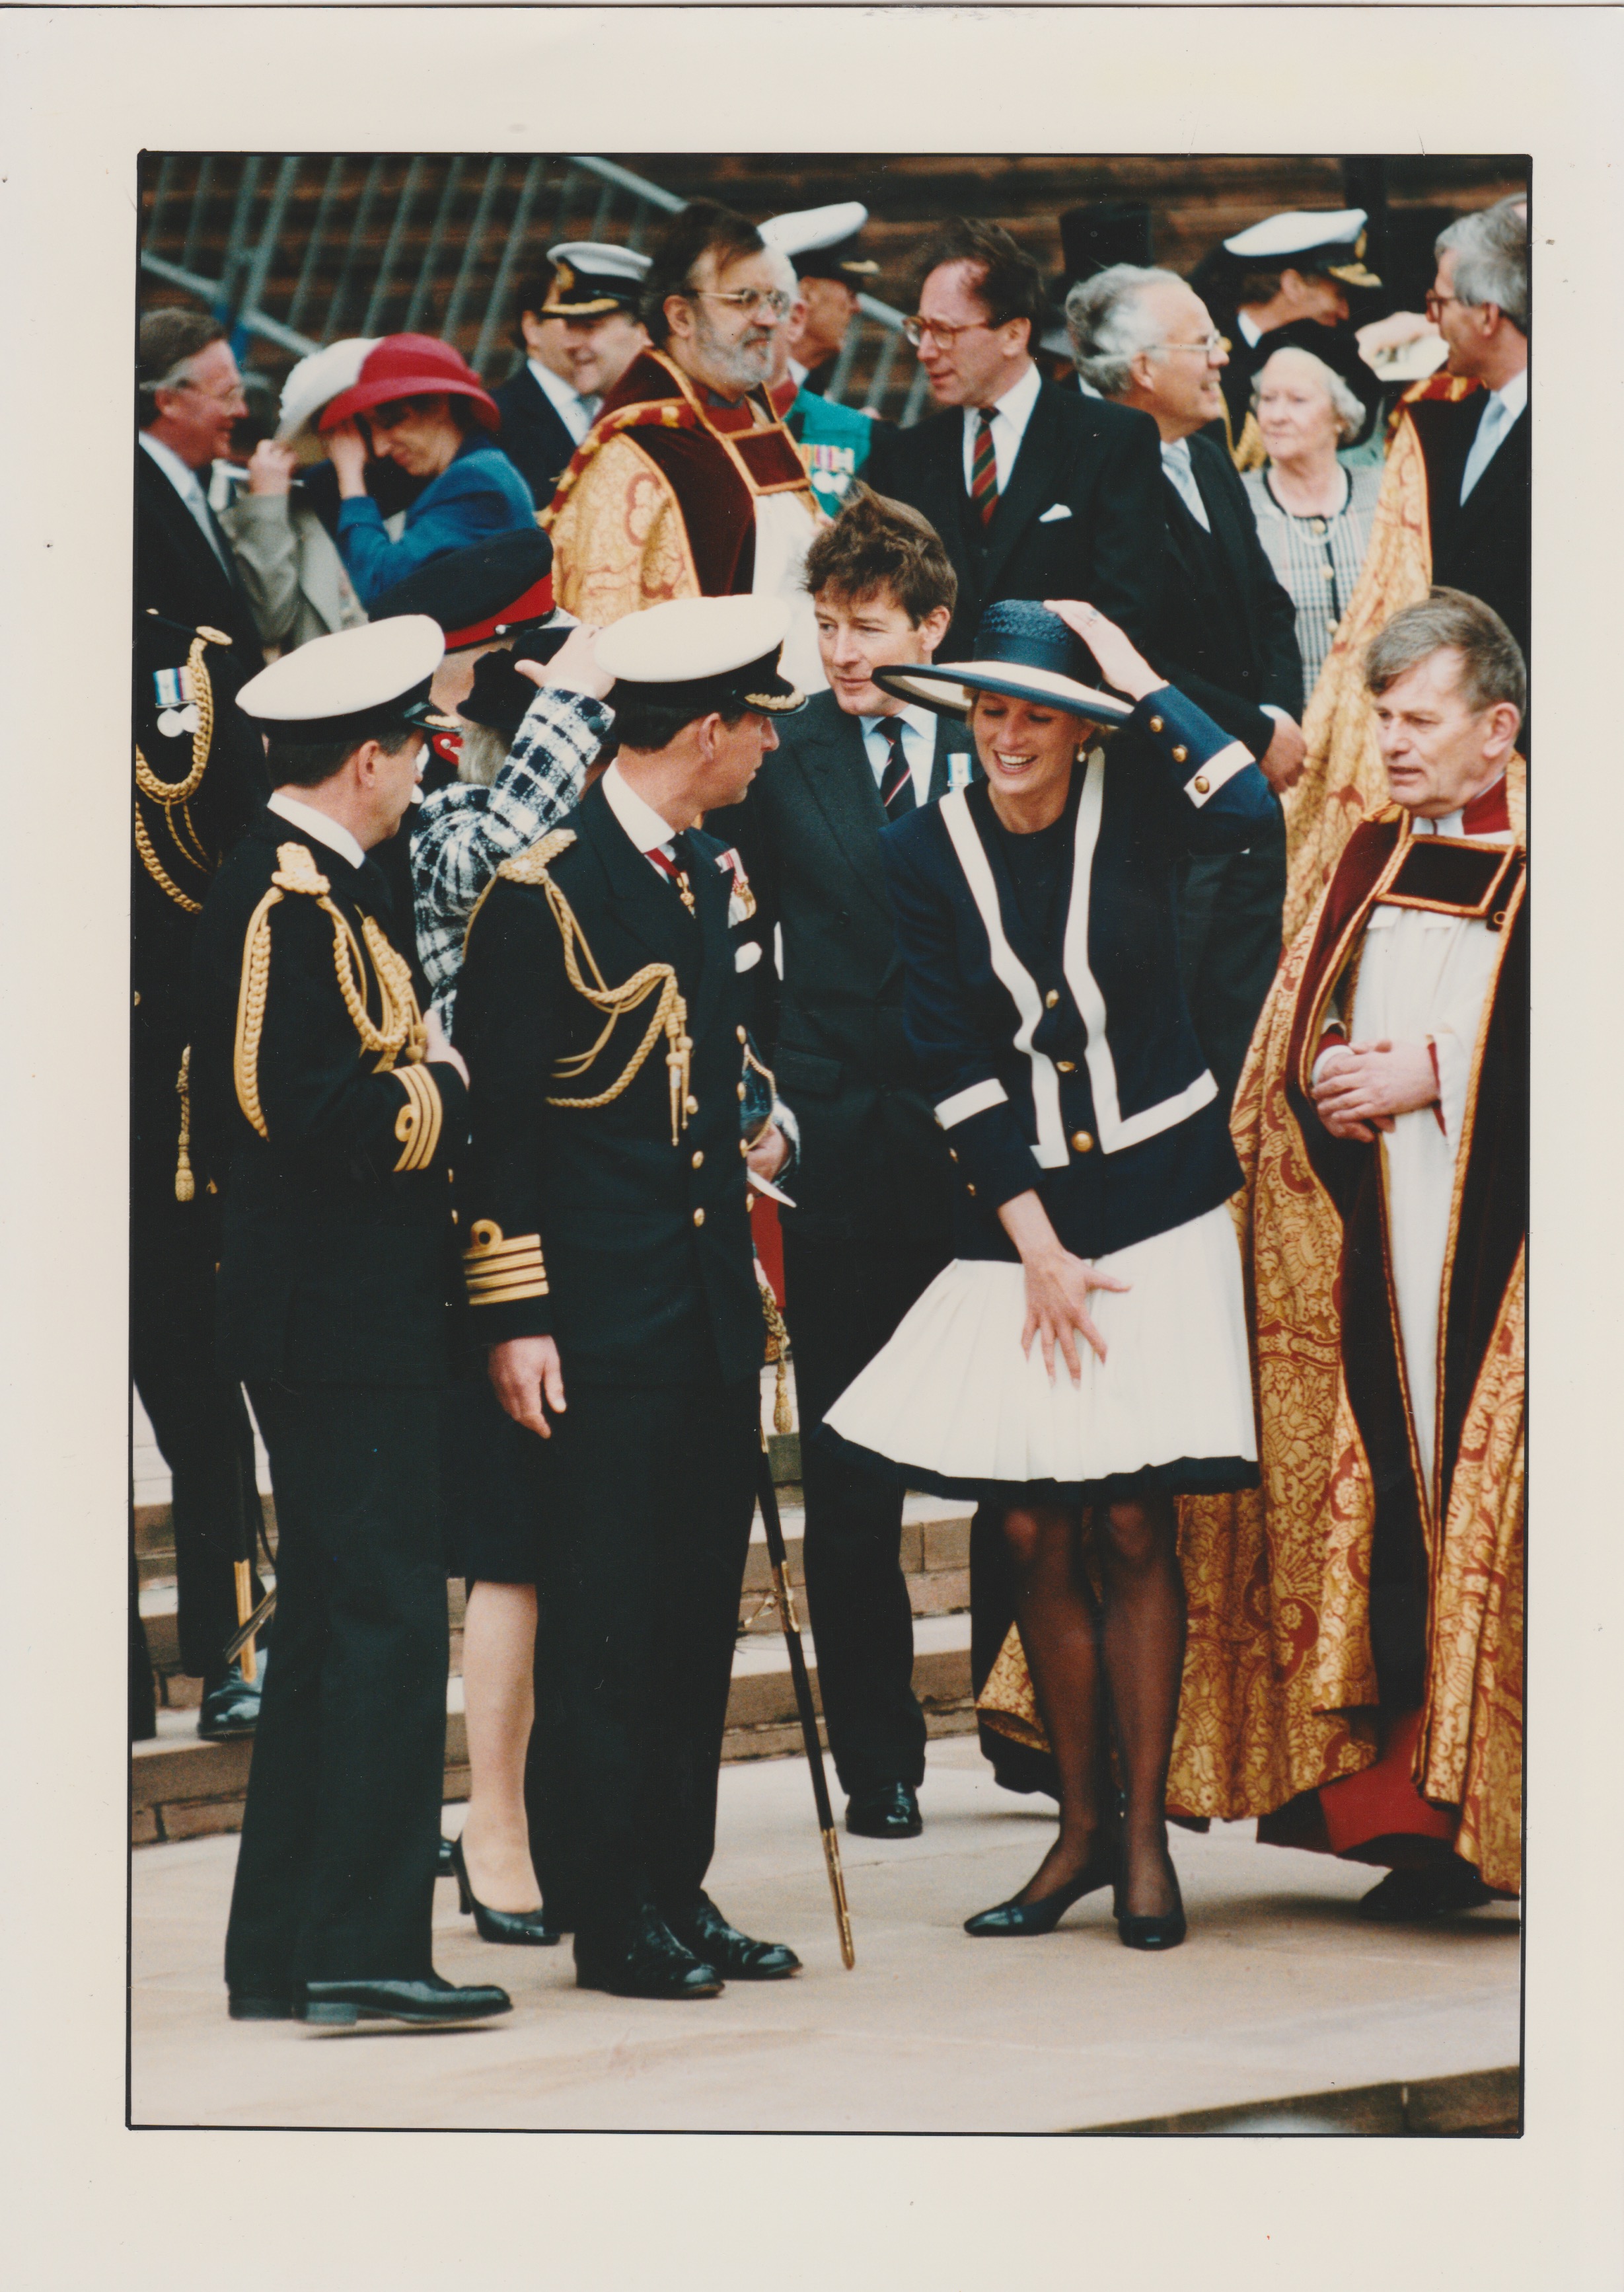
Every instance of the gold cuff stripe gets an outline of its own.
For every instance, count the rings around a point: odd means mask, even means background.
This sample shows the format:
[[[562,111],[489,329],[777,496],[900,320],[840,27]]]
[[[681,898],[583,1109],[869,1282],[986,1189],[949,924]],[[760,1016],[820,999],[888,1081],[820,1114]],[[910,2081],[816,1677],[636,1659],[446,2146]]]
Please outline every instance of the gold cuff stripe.
[[[469,1287],[490,1287],[502,1281],[545,1272],[544,1262],[539,1250],[489,1268],[465,1264],[464,1277]]]
[[[547,1285],[543,1281],[527,1289],[488,1295],[470,1295],[468,1305],[472,1309],[483,1304],[508,1302],[523,1302],[529,1299],[538,1299],[548,1295]]]
[[[543,1269],[537,1267],[492,1280],[467,1282],[467,1294],[470,1303],[494,1302],[508,1297],[540,1296],[549,1295],[549,1287]]]
[[[462,1253],[469,1305],[519,1301],[546,1296],[549,1293],[539,1233],[507,1239],[494,1220],[480,1219],[472,1224],[473,1244]]]
[[[444,1109],[437,1083],[422,1066],[413,1064],[394,1070],[394,1077],[406,1092],[407,1102],[396,1117],[395,1134],[404,1149],[394,1167],[396,1174],[426,1169],[431,1165],[438,1144]]]

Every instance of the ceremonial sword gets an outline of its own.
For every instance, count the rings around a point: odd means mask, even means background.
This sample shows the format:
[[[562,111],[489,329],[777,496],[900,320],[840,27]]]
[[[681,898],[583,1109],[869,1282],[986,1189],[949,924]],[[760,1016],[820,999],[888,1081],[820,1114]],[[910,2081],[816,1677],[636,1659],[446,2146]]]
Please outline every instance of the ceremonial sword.
[[[833,1809],[829,1804],[829,1780],[823,1771],[823,1747],[807,1669],[807,1651],[801,1646],[801,1621],[795,1612],[795,1588],[791,1582],[791,1560],[784,1548],[784,1521],[779,1521],[779,1492],[772,1480],[772,1456],[760,1416],[756,1416],[756,1435],[761,1446],[756,1471],[756,1495],[760,1497],[760,1523],[768,1533],[768,1556],[785,1646],[791,1652],[791,1679],[795,1684],[795,1699],[817,1813],[817,1829],[823,1832],[823,1858],[829,1872],[829,1892],[833,1897],[833,1921],[840,1937],[840,1962],[848,1974],[856,1963],[856,1951],[852,1947],[852,1913],[845,1903],[845,1874],[840,1868],[840,1842],[833,1832]],[[756,1285],[760,1292],[760,1312],[768,1325],[768,1360],[779,1370],[779,1393],[774,1422],[783,1433],[792,1427],[784,1368],[792,1341],[776,1298],[757,1271]]]

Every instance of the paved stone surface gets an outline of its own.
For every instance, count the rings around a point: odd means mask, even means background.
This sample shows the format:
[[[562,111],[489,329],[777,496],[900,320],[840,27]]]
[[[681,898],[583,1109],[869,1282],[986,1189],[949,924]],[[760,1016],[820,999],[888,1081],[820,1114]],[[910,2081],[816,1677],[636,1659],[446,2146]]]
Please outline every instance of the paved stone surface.
[[[1054,1936],[1019,1943],[973,1942],[960,1931],[964,1916],[1013,1892],[1032,1871],[1050,1835],[1045,1805],[998,1792],[972,1741],[949,1739],[931,1745],[922,1839],[897,1845],[841,1838],[858,1952],[855,1973],[840,1968],[805,1764],[792,1758],[725,1770],[713,1893],[736,1923],[797,1948],[807,1971],[787,1984],[731,1987],[714,2003],[637,2005],[575,1989],[569,1951],[494,1950],[478,1943],[448,1883],[437,1889],[437,1965],[449,1979],[499,1979],[514,1993],[514,2014],[477,2031],[329,2031],[228,2022],[219,1965],[237,1842],[217,1837],[146,1849],[133,1858],[132,2117],[144,2125],[885,2131],[1062,2130],[1290,2094],[1503,2067],[1518,2058],[1519,1925],[1499,1906],[1435,1930],[1373,1930],[1352,1915],[1371,1874],[1322,1858],[1256,1847],[1248,1824],[1174,1838],[1193,1934],[1165,1959],[1122,1949],[1103,1896],[1080,1905]]]

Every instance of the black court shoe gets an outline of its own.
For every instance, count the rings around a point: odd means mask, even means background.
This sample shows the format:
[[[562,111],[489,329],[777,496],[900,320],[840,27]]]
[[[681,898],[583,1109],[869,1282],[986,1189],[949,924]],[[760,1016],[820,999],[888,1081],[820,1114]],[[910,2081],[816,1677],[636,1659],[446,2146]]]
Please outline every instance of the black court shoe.
[[[711,1899],[702,1893],[692,1905],[663,1913],[668,1928],[683,1946],[728,1980],[768,1981],[787,1979],[801,1971],[801,1962],[788,1946],[755,1940],[731,1925]]]
[[[1125,1947],[1147,1951],[1165,1950],[1180,1945],[1186,1937],[1187,1928],[1178,1875],[1169,1858],[1169,1868],[1172,1878],[1175,1900],[1172,1908],[1166,1912],[1146,1915],[1130,1914],[1121,1909],[1122,1892],[1118,1890],[1116,1920],[1120,1939]]]
[[[511,1999],[505,1990],[494,1985],[454,1985],[432,1973],[423,1979],[307,1982],[296,2015],[308,2024],[348,2026],[362,2020],[394,2020],[420,2026],[455,2026],[482,2020],[511,2011]]]
[[[535,1909],[514,1914],[487,1907],[474,1895],[469,1881],[461,1836],[451,1844],[450,1859],[452,1872],[457,1882],[462,1914],[473,1916],[478,1938],[489,1943],[551,1947],[561,1939],[559,1931],[549,1925],[544,1904]]]
[[[977,1938],[1015,1938],[1051,1933],[1067,1909],[1090,1893],[1119,1883],[1121,1872],[1120,1852],[1114,1840],[1096,1852],[1073,1878],[1054,1893],[1026,1903],[1015,1897],[965,1920],[964,1932]]]
[[[1475,1868],[1458,1859],[1434,1866],[1410,1869],[1394,1868],[1357,1903],[1357,1913],[1363,1919],[1385,1923],[1426,1922],[1473,1909],[1496,1901],[1515,1898],[1497,1894],[1484,1884]]]

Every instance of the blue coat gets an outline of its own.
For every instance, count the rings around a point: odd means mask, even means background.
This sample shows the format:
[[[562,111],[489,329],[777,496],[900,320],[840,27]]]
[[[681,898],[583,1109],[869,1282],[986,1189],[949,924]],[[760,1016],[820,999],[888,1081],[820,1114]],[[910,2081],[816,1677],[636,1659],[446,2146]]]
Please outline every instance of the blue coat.
[[[1220,1204],[1241,1182],[1222,1097],[1200,1051],[1179,980],[1174,867],[1183,853],[1240,850],[1278,818],[1277,802],[1250,755],[1178,690],[1166,686],[1141,703],[1126,726],[1074,771],[1067,805],[1073,845],[1049,945],[1033,936],[1018,905],[985,784],[978,782],[898,821],[880,840],[906,977],[904,1022],[958,1168],[957,1255],[1011,1260],[1017,1255],[995,1215],[998,1206],[1036,1185],[1062,1243],[1089,1258],[1174,1228]]]
[[[369,607],[389,588],[431,560],[471,544],[534,526],[536,504],[526,480],[501,448],[469,439],[450,464],[417,497],[406,512],[404,532],[397,542],[389,538],[378,504],[368,496],[342,501],[337,532],[340,550],[361,601]]]

